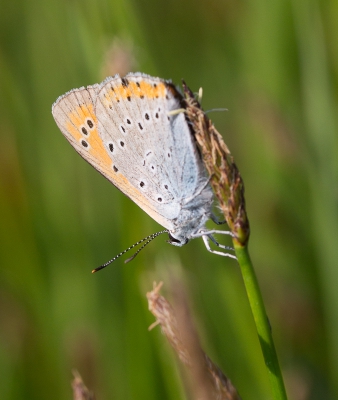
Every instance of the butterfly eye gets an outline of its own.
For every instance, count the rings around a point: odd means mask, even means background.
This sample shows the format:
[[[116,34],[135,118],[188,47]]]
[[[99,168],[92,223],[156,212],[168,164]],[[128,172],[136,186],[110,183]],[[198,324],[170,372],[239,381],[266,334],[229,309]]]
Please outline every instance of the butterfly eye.
[[[175,245],[182,246],[188,243],[188,239],[185,239],[181,241],[173,237],[170,233],[169,231],[168,233],[169,237],[169,241],[167,241],[171,244]]]
[[[169,238],[171,242],[178,243],[182,243],[177,239],[175,239],[169,232]]]

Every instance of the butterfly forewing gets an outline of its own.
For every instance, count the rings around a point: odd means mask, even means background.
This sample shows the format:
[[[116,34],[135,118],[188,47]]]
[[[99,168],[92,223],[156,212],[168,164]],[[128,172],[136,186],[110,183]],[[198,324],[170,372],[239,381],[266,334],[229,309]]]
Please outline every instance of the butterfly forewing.
[[[53,115],[61,131],[80,155],[91,164],[154,219],[168,229],[172,229],[173,221],[177,219],[186,200],[194,196],[201,185],[201,180],[206,180],[205,171],[200,169],[200,163],[192,135],[183,113],[172,115],[167,112],[181,108],[181,96],[170,82],[140,74],[131,74],[124,78],[117,76],[108,78],[101,84],[73,90],[60,97],[53,106]]]

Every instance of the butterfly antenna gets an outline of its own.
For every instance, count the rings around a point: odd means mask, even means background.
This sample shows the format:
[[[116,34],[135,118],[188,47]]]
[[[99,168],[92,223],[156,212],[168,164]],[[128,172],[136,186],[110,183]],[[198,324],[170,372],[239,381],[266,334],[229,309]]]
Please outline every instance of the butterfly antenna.
[[[113,262],[118,258],[136,246],[146,241],[136,253],[131,257],[124,261],[127,263],[136,257],[139,252],[148,244],[154,239],[158,236],[164,233],[168,233],[170,231],[166,230],[164,230],[150,235],[137,242],[122,252],[120,253],[112,259],[104,264],[92,270],[92,274],[106,267]]]

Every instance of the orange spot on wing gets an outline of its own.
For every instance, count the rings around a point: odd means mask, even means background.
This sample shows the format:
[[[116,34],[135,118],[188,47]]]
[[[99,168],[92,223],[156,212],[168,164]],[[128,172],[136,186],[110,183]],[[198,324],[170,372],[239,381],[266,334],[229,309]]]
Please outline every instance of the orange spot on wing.
[[[113,89],[108,90],[106,99],[110,98],[115,101],[123,99],[124,100],[130,97],[135,97],[135,96],[139,97],[143,96],[150,99],[157,98],[162,98],[165,96],[166,86],[161,82],[156,83],[156,86],[147,82],[143,81],[144,82],[139,82],[139,86],[134,82],[129,82],[128,86],[120,85],[115,86],[113,91]]]
[[[70,134],[74,137],[75,140],[80,141],[80,139],[85,139],[89,143],[90,147],[88,151],[90,155],[94,158],[98,160],[103,164],[107,166],[111,167],[112,163],[112,159],[107,153],[107,151],[98,132],[97,125],[97,119],[94,113],[92,104],[78,107],[72,112],[68,116],[71,122],[68,122],[66,128]],[[88,129],[88,136],[82,135],[80,132],[80,127],[85,124],[87,118],[91,118],[94,122],[96,128],[92,130]]]
[[[97,123],[97,119],[94,112],[92,103],[87,105],[79,106],[75,108],[75,110],[68,115],[69,118],[73,124],[79,128],[82,124],[85,124],[86,118],[90,118],[94,120],[95,123]]]
[[[153,98],[157,96],[163,98],[165,95],[166,87],[163,82],[158,82],[155,88],[153,84],[152,84],[145,82],[140,82],[140,87],[142,94],[149,98]]]
[[[66,127],[67,131],[70,133],[72,137],[78,141],[80,140],[82,136],[81,135],[78,129],[73,123],[69,122],[67,122]],[[81,124],[77,125],[80,126]]]
[[[85,124],[87,118],[91,118],[97,127],[97,119],[93,110],[93,105],[78,107],[71,113],[68,116],[70,120],[67,124],[66,129],[78,143],[82,139],[86,140],[90,146],[88,152],[89,154],[88,161],[93,165],[120,188],[124,188],[124,190],[129,196],[138,197],[140,196],[140,192],[133,187],[129,182],[126,177],[120,173],[113,172],[113,159],[108,153],[99,134],[97,129],[88,130],[89,135],[87,136],[80,133],[80,127]]]
[[[82,139],[86,140],[90,146],[88,150],[88,157],[85,156],[86,152],[82,152],[85,159],[91,164],[123,192],[128,196],[155,220],[166,227],[168,221],[154,210],[139,190],[133,186],[127,178],[120,172],[116,173],[113,169],[113,160],[104,145],[97,128],[97,119],[93,109],[93,104],[89,105],[78,107],[68,115],[69,120],[66,124],[66,128],[69,133],[81,147],[80,140]],[[159,93],[159,95],[165,95],[165,86],[159,82],[156,88],[149,84],[145,83],[146,86],[142,88],[142,83],[140,88],[136,87],[146,96],[150,97]],[[80,132],[80,127],[85,124],[88,117],[94,121],[95,125],[94,129],[88,129],[88,136],[84,135]],[[119,88],[120,92],[126,97],[129,92],[126,90],[122,91],[122,84]],[[134,83],[131,82],[129,86]]]

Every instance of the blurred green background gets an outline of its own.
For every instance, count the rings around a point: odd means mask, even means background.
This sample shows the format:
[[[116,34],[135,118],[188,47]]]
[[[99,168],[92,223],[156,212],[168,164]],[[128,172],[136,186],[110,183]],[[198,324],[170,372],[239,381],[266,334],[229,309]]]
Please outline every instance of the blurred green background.
[[[92,275],[90,271],[138,240],[161,228],[78,156],[59,131],[51,115],[51,105],[59,95],[73,88],[99,82],[109,75],[140,71],[180,83],[183,77],[193,91],[204,88],[203,109],[226,107],[228,112],[210,114],[233,154],[245,182],[247,207],[251,224],[250,250],[263,293],[290,399],[338,399],[338,219],[337,196],[338,150],[337,141],[338,5],[337,1],[295,0],[204,1],[200,0],[166,1],[124,0],[3,0],[0,11],[0,216],[0,399],[71,399],[72,369],[77,369],[90,389],[94,390],[98,399],[185,399],[175,357],[158,328],[147,331],[154,318],[147,309],[146,292],[151,290],[153,281],[164,280],[164,294],[168,273],[184,274],[204,349],[232,380],[244,399],[271,399],[269,384],[238,267],[234,261],[212,255],[205,250],[202,240],[196,239],[183,248],[170,247],[160,236],[129,265],[120,260],[102,272]]]

